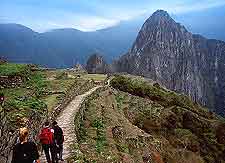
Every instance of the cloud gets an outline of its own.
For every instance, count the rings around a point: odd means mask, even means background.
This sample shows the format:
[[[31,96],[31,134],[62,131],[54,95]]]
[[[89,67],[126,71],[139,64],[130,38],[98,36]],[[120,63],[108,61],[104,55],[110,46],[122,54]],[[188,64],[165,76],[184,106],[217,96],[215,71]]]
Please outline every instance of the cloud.
[[[84,15],[82,16],[81,15],[71,18],[60,19],[56,19],[48,20],[49,19],[43,20],[38,20],[25,22],[21,22],[21,24],[23,24],[28,27],[29,27],[38,32],[44,32],[48,31],[52,29],[67,28],[74,28],[83,31],[94,31],[105,28],[109,27],[114,26],[120,23],[120,21],[115,19],[110,19],[94,16],[90,16]]]
[[[212,8],[221,6],[225,5],[225,1],[223,0],[215,1],[217,0],[210,0],[204,1],[201,0],[197,1],[193,3],[189,4],[185,3],[180,3],[173,5],[168,6],[170,7],[164,7],[167,8],[168,12],[175,14],[186,13],[194,11],[200,11]]]
[[[77,16],[72,18],[74,19],[67,19],[60,21],[59,20],[51,21],[47,22],[47,26],[49,27],[50,25],[51,29],[62,28],[74,28],[83,31],[94,31],[100,29],[109,27],[117,25],[120,21],[115,19],[109,19],[101,17],[94,16],[81,15]],[[40,30],[39,28],[39,31],[44,31],[47,29],[45,29]]]
[[[77,29],[79,29],[83,31],[92,31],[100,29],[109,27],[117,25],[120,21],[121,20],[115,19],[109,19],[101,17],[92,16],[88,16],[86,17],[81,17],[76,25],[75,25]]]
[[[225,5],[225,0],[181,0],[174,0],[171,2],[167,0],[157,0],[157,2],[152,0],[122,0],[124,1],[118,0],[57,0],[54,1],[50,0],[46,0],[44,3],[37,0],[32,1],[28,0],[3,0],[0,6],[0,22],[7,23],[19,23],[29,27],[39,32],[43,32],[51,29],[60,28],[75,28],[84,31],[92,31],[117,25],[119,23],[122,21],[130,20],[140,16],[141,15],[146,15],[148,16],[158,9],[162,9],[166,10],[170,13],[175,14],[186,13],[194,11],[199,11],[211,8],[220,6]]]

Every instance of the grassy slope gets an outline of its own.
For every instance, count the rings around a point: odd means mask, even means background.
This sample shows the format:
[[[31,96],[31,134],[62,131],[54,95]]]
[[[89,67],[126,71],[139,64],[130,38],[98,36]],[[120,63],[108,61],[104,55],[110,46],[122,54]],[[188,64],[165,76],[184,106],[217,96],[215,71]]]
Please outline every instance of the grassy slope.
[[[153,162],[160,158],[169,163],[187,163],[216,162],[216,159],[223,163],[223,154],[225,151],[225,142],[219,142],[218,133],[219,126],[224,123],[224,121],[192,101],[187,97],[164,89],[157,85],[155,86],[137,78],[118,77],[111,81],[112,86],[124,91],[123,92],[108,88],[99,90],[88,98],[82,106],[80,113],[75,122],[79,143],[79,148],[84,155],[76,154],[76,159],[83,160],[89,162]],[[132,93],[132,95],[127,93],[126,92]]]
[[[91,80],[91,79],[95,81],[104,81],[106,79],[106,75],[102,74],[86,74],[82,76],[82,78],[87,80]]]
[[[7,63],[5,64],[0,64],[0,76],[4,76],[17,75],[26,75],[26,71],[27,72],[29,68],[28,69],[28,65],[24,64],[19,64]]]
[[[26,76],[30,79],[24,82],[21,87],[13,88],[5,88],[0,90],[0,93],[3,93],[5,96],[5,103],[4,107],[8,112],[9,119],[14,123],[16,128],[17,127],[24,124],[29,116],[33,111],[37,113],[37,110],[41,111],[40,116],[47,113],[52,111],[54,107],[60,104],[67,95],[72,91],[71,87],[77,89],[87,82],[88,80],[82,78],[80,79],[68,77],[67,75],[60,75],[63,73],[67,74],[66,70],[44,71],[36,71],[34,72],[30,71],[30,67],[26,65],[20,64],[14,64],[9,63],[5,64],[0,64],[0,75],[17,75]]]

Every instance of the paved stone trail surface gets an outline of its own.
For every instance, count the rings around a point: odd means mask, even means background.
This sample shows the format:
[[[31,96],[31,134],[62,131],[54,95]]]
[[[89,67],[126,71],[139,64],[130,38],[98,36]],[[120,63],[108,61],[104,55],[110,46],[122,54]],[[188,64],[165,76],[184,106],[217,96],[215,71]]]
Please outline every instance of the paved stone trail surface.
[[[94,92],[96,89],[100,87],[101,86],[98,86],[93,88],[87,92],[81,95],[76,96],[67,106],[58,117],[57,120],[58,124],[62,129],[64,133],[64,138],[63,155],[63,159],[65,160],[70,157],[70,154],[73,152],[70,146],[74,144],[75,141],[76,143],[76,135],[74,129],[75,129],[74,120],[76,114],[81,104],[87,96]],[[40,159],[41,163],[45,163],[47,162],[45,158],[44,152],[43,152]],[[65,162],[67,161],[63,161]]]

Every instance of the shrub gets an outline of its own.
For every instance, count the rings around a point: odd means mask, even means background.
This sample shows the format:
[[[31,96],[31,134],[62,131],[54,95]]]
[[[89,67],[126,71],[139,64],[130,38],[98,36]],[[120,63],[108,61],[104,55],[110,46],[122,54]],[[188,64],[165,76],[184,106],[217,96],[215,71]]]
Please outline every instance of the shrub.
[[[1,64],[0,67],[0,76],[15,76],[15,75],[23,77],[27,77],[30,73],[30,69],[28,65],[24,64],[20,64],[8,63],[4,63],[6,64]]]
[[[40,72],[36,72],[32,74],[31,75],[29,81],[27,81],[26,85],[30,87],[34,90],[36,97],[40,97],[44,91],[47,91],[49,84],[49,82],[45,80],[45,76]]]
[[[170,91],[167,91],[161,88],[156,87],[158,86],[153,86],[147,82],[142,80],[136,79],[133,78],[120,75],[116,75],[111,81],[111,86],[122,91],[127,92],[134,95],[142,97],[147,97],[151,99],[152,101],[156,101],[162,105],[166,107],[174,106],[178,106],[188,108],[193,108],[195,107],[193,103],[187,96],[178,94],[174,92]]]
[[[102,120],[98,118],[99,119],[95,119],[93,124],[91,125],[97,129],[97,133],[96,148],[97,152],[99,152],[99,154],[102,150],[103,152],[103,150],[106,145],[107,144],[106,139],[105,127]]]

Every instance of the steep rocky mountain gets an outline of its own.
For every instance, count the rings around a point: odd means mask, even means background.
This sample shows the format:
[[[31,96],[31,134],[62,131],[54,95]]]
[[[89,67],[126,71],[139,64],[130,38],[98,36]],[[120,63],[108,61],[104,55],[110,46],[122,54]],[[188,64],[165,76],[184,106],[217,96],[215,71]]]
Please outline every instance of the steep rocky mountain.
[[[90,56],[87,61],[86,65],[86,69],[88,73],[106,73],[108,70],[108,66],[106,62],[103,58],[103,56],[96,54],[94,54]]]
[[[0,56],[12,62],[27,63],[34,63],[50,67],[71,67],[78,62],[82,64],[86,63],[89,54],[100,53],[106,58],[107,62],[111,62],[115,58],[127,52],[132,45],[144,21],[149,15],[149,13],[127,21],[123,21],[116,26],[92,32],[84,32],[71,28],[54,30],[43,33],[37,33],[24,26],[16,24],[0,24]],[[224,21],[217,21],[219,20],[223,20],[225,11],[223,6],[200,11],[193,11],[187,13],[172,15],[172,17],[186,26],[188,30],[194,33],[198,33],[210,38],[225,40],[225,35],[224,33],[225,25]],[[208,21],[202,21],[203,19]]]
[[[151,78],[159,82],[168,88],[178,92],[182,92],[192,97],[193,100],[197,101],[220,114],[224,116],[225,104],[225,76],[224,78],[225,70],[225,42],[217,40],[207,39],[199,35],[195,35],[186,30],[186,28],[172,19],[166,11],[158,10],[148,18],[142,27],[130,51],[125,55],[119,58],[114,64],[115,71],[124,72],[140,75]]]

